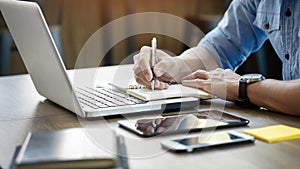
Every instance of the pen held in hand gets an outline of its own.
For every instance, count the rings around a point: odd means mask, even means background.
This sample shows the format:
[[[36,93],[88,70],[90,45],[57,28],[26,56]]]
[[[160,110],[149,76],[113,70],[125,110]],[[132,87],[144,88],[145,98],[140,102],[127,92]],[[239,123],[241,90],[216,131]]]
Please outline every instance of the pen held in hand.
[[[156,77],[154,73],[154,66],[156,65],[156,61],[157,53],[156,54],[157,46],[157,41],[155,37],[154,37],[151,42],[152,49],[151,56],[151,67],[152,75],[151,86],[151,90],[154,90],[155,88]]]
[[[151,82],[151,90],[154,90],[155,88],[156,77],[154,73],[154,67],[151,67],[152,74],[153,74]]]

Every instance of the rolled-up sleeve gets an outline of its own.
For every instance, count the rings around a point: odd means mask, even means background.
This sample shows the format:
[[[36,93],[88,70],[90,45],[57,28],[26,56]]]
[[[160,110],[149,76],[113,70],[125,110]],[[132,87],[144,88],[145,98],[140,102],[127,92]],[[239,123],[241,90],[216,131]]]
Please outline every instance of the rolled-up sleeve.
[[[199,45],[207,49],[215,58],[219,65],[225,69],[230,68],[228,69],[236,70],[249,56],[253,52],[259,49],[266,40],[267,36],[263,31],[256,27],[255,27],[253,23],[255,19],[257,6],[260,2],[257,0],[234,0],[231,4],[216,28],[211,31],[200,41]]]

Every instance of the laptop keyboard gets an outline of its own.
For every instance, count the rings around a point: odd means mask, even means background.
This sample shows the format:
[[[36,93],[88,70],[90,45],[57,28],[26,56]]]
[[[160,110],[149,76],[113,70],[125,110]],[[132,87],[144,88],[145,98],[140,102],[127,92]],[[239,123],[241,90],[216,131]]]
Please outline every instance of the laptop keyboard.
[[[95,87],[97,88],[83,87],[77,87],[75,91],[77,95],[79,102],[85,106],[86,106],[93,109],[97,109],[113,107],[131,105],[133,105],[145,103],[145,101],[139,99],[131,96],[125,93],[120,92],[112,90],[112,89],[100,86]]]

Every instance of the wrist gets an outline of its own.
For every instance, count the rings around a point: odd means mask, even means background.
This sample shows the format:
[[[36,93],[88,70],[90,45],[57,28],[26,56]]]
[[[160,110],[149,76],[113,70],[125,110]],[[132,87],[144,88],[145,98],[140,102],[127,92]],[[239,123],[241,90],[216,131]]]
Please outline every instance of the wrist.
[[[189,63],[189,59],[180,57],[181,56],[176,56],[178,57],[174,57],[174,65],[172,66],[176,67],[177,72],[176,75],[176,79],[179,81],[181,81],[183,77],[184,77],[192,73],[193,71],[194,73],[194,68]]]
[[[233,101],[238,100],[239,96],[239,82],[237,82],[232,85],[231,86],[230,90],[229,88],[230,92],[229,93],[233,94],[229,96],[228,95],[228,100],[232,100]]]

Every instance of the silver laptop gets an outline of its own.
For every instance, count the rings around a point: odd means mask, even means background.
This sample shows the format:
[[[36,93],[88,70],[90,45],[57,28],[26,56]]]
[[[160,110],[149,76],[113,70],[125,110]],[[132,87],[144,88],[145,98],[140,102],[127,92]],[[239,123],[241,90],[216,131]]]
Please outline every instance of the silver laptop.
[[[198,99],[190,97],[186,98],[179,98],[156,101],[145,102],[130,96],[125,93],[103,86],[96,85],[92,86],[74,86],[67,72],[50,32],[40,8],[36,3],[12,0],[0,0],[0,8],[3,16],[11,33],[26,67],[39,94],[84,118],[97,117],[144,112],[162,111],[172,109],[192,108],[199,105]]]

